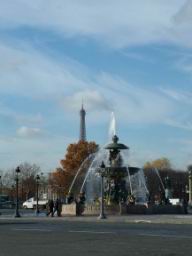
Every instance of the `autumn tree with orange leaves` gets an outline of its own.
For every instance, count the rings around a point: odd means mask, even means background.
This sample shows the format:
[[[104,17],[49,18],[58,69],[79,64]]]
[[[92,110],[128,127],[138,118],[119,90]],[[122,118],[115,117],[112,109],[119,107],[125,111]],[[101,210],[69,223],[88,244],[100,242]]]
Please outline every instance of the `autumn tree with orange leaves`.
[[[57,168],[50,176],[50,180],[49,182],[57,192],[59,188],[59,190],[66,194],[69,190],[70,185],[76,174],[81,165],[84,161],[89,156],[94,153],[98,150],[98,145],[94,142],[80,141],[77,143],[70,144],[67,148],[67,151],[65,157],[65,159],[60,160],[61,168]],[[88,160],[87,162],[84,167],[84,168],[89,167],[87,166],[91,163]],[[84,171],[82,171],[81,176],[83,172]]]
[[[171,167],[171,163],[169,159],[165,157],[161,158],[160,158],[150,162],[146,162],[144,166],[144,169],[150,169],[155,168],[159,170],[164,170],[173,168]]]

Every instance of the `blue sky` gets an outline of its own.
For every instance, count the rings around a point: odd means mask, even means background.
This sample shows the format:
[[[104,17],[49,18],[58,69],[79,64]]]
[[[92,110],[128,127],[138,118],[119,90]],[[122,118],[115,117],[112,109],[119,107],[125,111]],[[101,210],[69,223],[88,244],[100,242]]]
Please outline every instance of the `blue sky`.
[[[192,162],[192,0],[178,0],[118,0],[99,0],[95,1],[85,0],[36,0],[32,1],[16,0],[0,0],[0,136],[0,169],[12,168],[25,161],[40,165],[44,171],[53,170],[64,156],[67,145],[78,140],[79,132],[79,110],[83,98],[87,114],[87,134],[88,140],[93,140],[102,145],[107,142],[110,114],[113,110],[116,117],[118,134],[121,141],[130,146],[130,164],[141,166],[146,162],[161,157],[168,157],[175,168],[184,168]]]

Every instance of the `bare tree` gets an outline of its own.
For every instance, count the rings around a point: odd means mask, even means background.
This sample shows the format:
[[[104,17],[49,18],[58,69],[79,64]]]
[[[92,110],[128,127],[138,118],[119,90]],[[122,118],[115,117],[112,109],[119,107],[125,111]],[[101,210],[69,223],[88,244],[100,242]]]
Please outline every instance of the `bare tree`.
[[[28,198],[33,197],[35,196],[36,188],[36,175],[41,172],[41,170],[39,166],[35,164],[31,164],[27,162],[23,163],[19,166],[21,171],[19,179],[19,196],[21,200],[25,200]],[[2,177],[3,191],[11,197],[14,198],[15,175],[15,169],[9,169],[11,170],[4,171]]]

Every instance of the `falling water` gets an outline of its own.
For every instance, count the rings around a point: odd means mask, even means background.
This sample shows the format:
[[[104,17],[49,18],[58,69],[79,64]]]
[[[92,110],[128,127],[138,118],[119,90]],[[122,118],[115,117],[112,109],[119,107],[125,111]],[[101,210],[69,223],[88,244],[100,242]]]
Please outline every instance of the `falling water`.
[[[95,199],[100,197],[100,177],[97,171],[103,161],[106,167],[110,167],[109,158],[109,150],[104,149],[105,145],[104,147],[100,148],[98,152],[89,156],[84,161],[81,165],[74,178],[70,187],[69,192],[71,192],[74,186],[74,185],[87,161],[90,161],[89,166],[86,173],[79,192],[85,192],[86,196],[86,202],[93,202]],[[146,202],[147,198],[148,191],[145,183],[145,179],[144,174],[141,168],[136,174],[131,174],[128,167],[129,163],[129,155],[128,150],[121,151],[121,155],[123,162],[123,166],[127,166],[128,176],[126,179],[127,188],[136,198],[142,202]],[[109,134],[110,141],[113,136],[116,135],[116,121],[115,116],[113,111],[111,115],[109,130]],[[162,181],[161,182],[164,188]],[[157,175],[159,176],[159,172]]]
[[[91,154],[83,161],[76,174],[73,180],[69,189],[69,192],[67,193],[71,193],[73,187],[75,182],[83,167],[85,163],[89,160],[91,160],[91,158],[94,158],[95,154],[94,152],[93,154]]]
[[[165,187],[161,178],[160,173],[159,175],[159,170],[156,168],[154,168],[155,171],[159,179],[163,189],[165,192]]]
[[[129,167],[127,167],[127,169],[129,181],[130,189],[132,195],[133,193],[133,192],[131,180],[130,172],[129,171]]]
[[[97,176],[95,175],[101,163],[105,161],[104,159],[107,159],[108,152],[102,148],[102,149],[99,150],[95,156],[88,170],[83,183],[81,187],[81,190],[79,191],[83,192],[85,184],[89,181],[90,182],[88,179],[89,179],[91,175],[93,176]]]
[[[104,161],[105,165],[108,166],[108,161],[105,160],[107,160],[109,156],[109,152],[103,149],[101,149],[95,157],[93,161],[88,170],[81,188],[81,192],[85,191],[86,195],[86,198],[87,202],[93,202],[95,198],[99,198],[100,196],[100,177],[97,172],[98,169],[102,161]],[[144,174],[142,169],[138,169],[140,170],[134,174],[131,174],[128,167],[127,166],[128,177],[127,175],[126,182],[128,191],[136,198],[136,201],[141,202],[143,203],[147,201],[147,196],[149,193],[147,188],[146,185]],[[128,160],[122,155],[124,164]]]
[[[148,189],[147,189],[145,180],[144,173],[142,169],[139,170],[139,171],[132,175],[131,174],[131,179],[133,191],[133,194],[137,201],[138,200],[140,202],[146,202],[147,200],[147,196],[149,193]]]
[[[93,202],[95,198],[99,198],[100,196],[100,177],[97,172],[99,167],[103,161],[106,167],[110,165],[108,161],[109,157],[109,151],[104,149],[104,147],[98,151],[88,169],[83,182],[80,190],[81,192],[85,192],[86,196],[86,201],[91,203],[92,202]],[[143,203],[147,201],[147,196],[149,193],[147,188],[146,185],[144,174],[142,169],[139,169],[139,170],[136,174],[131,174],[128,167],[128,157],[129,153],[128,150],[125,150],[121,152],[121,156],[123,161],[123,166],[127,166],[127,171],[128,175],[126,179],[127,189],[131,194],[133,194],[137,201]]]
[[[109,133],[108,137],[109,135],[109,140],[111,140],[111,139],[115,134],[116,136],[116,121],[114,112],[112,112],[111,115],[109,129]]]

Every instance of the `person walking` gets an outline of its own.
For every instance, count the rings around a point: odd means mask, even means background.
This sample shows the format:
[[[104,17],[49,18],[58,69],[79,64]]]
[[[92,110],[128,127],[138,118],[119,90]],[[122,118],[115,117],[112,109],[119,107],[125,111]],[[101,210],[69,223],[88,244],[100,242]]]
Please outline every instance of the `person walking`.
[[[54,203],[52,199],[51,198],[48,202],[48,211],[47,216],[51,215],[52,218],[54,215]]]
[[[57,211],[57,216],[60,217],[61,215],[61,203],[60,199],[57,198],[55,201],[54,205],[54,209],[53,216]]]
[[[185,196],[182,200],[183,210],[184,210],[184,214],[188,214],[188,202]]]

